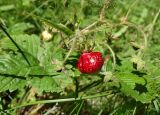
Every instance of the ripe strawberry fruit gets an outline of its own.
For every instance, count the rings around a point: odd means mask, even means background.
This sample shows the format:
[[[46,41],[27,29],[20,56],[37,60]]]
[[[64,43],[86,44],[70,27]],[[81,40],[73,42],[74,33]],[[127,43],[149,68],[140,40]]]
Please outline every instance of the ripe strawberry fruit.
[[[100,52],[84,52],[80,57],[77,63],[77,67],[81,73],[90,74],[97,72],[101,69],[104,62],[102,55]]]

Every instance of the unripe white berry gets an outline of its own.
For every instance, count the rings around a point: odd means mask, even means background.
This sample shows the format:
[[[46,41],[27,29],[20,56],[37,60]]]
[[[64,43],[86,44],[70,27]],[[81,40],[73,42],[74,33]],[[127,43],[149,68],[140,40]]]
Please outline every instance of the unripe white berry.
[[[50,33],[46,30],[45,29],[42,33],[42,37],[43,41],[48,41],[52,38],[52,34]]]

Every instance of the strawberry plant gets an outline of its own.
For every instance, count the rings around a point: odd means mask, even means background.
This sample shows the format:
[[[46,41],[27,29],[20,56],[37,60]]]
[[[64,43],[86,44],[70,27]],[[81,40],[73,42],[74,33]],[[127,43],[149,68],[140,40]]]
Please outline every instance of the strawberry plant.
[[[160,114],[160,69],[159,71],[160,61],[159,55],[160,47],[160,42],[159,38],[160,32],[160,12],[158,0],[149,1],[129,0],[124,1],[118,0],[45,0],[47,1],[40,0],[36,1],[32,0],[6,0],[0,2],[0,114],[19,115],[23,114],[30,115],[52,115],[56,114],[97,115],[115,115],[136,115],[140,114],[144,115],[149,114],[153,115]]]

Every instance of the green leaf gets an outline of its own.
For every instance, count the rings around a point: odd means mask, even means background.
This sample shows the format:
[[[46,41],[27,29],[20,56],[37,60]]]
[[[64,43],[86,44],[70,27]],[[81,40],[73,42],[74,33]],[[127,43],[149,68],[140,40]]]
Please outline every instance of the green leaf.
[[[14,9],[16,7],[12,4],[10,5],[4,5],[0,7],[0,11],[6,11]]]
[[[117,38],[121,36],[127,31],[128,27],[129,26],[125,26],[123,27],[117,32],[113,34],[113,38]]]
[[[38,36],[34,35],[30,35],[24,34],[25,35],[19,34],[21,35],[14,35],[12,36],[15,41],[23,51],[31,55],[36,58],[37,56],[38,49],[40,45],[40,38]],[[16,51],[18,50],[14,44],[6,37],[5,39],[4,37],[1,41],[0,45],[2,49],[8,49]]]
[[[1,76],[0,74],[0,92],[2,92],[8,90],[12,92],[13,91],[18,89],[22,89],[25,85],[26,84],[26,80],[12,77],[10,77],[6,75],[7,76]]]
[[[55,92],[60,93],[58,92],[63,92],[65,88],[70,86],[72,83],[73,85],[73,83],[72,79],[68,76],[66,76],[66,75],[62,73],[62,74],[51,77],[49,77],[45,76],[41,78],[35,77],[28,81],[28,85],[31,86],[37,90],[39,94],[42,94],[44,92]]]
[[[64,92],[65,90],[65,88],[69,88],[70,89],[71,88],[72,90],[73,80],[71,77],[69,72],[65,72],[67,73],[62,73],[59,75],[53,77],[61,91]]]
[[[49,73],[52,72],[62,69],[63,65],[62,66],[63,62],[63,50],[59,49],[60,50],[56,50],[53,44],[50,46],[49,44],[45,44],[43,47],[45,48],[41,48],[38,53],[38,55],[39,65],[44,67],[45,68],[46,68]]]
[[[40,46],[40,39],[39,37],[35,35],[31,35],[31,36],[26,34],[22,35],[23,34],[19,35],[14,35],[12,36],[14,40],[25,54],[25,55],[29,60],[32,64],[33,65],[37,64],[38,63],[37,56]],[[17,47],[7,38],[3,38],[0,43],[1,48],[7,50],[12,50],[16,52],[18,51]]]
[[[58,24],[45,19],[43,19],[41,20],[53,27],[63,32],[67,35],[72,35],[73,33],[73,31],[68,28],[64,25],[60,23]]]
[[[55,81],[52,77],[43,76],[45,77],[41,78],[35,77],[28,81],[28,85],[31,86],[36,89],[39,94],[42,94],[44,92],[42,91],[49,92],[59,92],[60,90]]]
[[[122,73],[122,71],[120,74],[120,72],[116,74],[116,77],[121,81],[125,83],[129,86],[133,88],[135,87],[135,83],[145,85],[145,79],[144,81],[143,77],[140,77],[136,75],[131,73],[127,73],[126,71],[126,73]]]
[[[28,23],[21,22],[23,23],[17,23],[9,28],[9,33],[12,34],[16,35],[19,34],[23,34],[25,31],[34,27],[32,24]]]
[[[23,51],[33,67],[32,67],[30,71],[40,70],[42,71],[37,71],[37,73],[44,75],[44,73],[49,72],[51,74],[58,70],[62,68],[63,55],[64,51],[62,49],[58,49],[54,44],[50,43],[43,44],[42,48],[40,42],[40,38],[35,35],[28,35],[24,34],[26,35],[17,35],[13,36],[14,39],[19,46]],[[17,53],[18,49],[15,46],[8,38],[4,38],[0,43],[1,48],[7,50],[12,50]],[[35,71],[34,73],[36,73]]]
[[[22,57],[22,56],[15,55],[11,54],[8,54],[4,55],[0,55],[0,92],[8,90],[11,91],[13,91],[17,89],[20,89],[25,88],[23,87],[28,85],[25,83],[32,82],[30,83],[32,84],[28,84],[38,89],[40,93],[41,92],[43,91],[54,92],[52,91],[57,92],[59,91],[59,86],[56,85],[56,83],[53,78],[49,77],[44,77],[43,76],[47,75],[50,76],[50,75],[53,76],[58,75],[60,74],[54,71],[53,70],[55,69],[49,70],[52,68],[50,67],[46,67],[46,68],[38,66],[35,66],[29,67],[26,62]],[[43,77],[42,79],[39,77]],[[29,77],[29,79],[26,78]],[[40,86],[37,85],[39,84]],[[30,80],[31,77],[31,81]]]
[[[72,35],[73,33],[73,31],[71,30],[66,26],[60,23],[52,22],[51,21],[40,17],[35,15],[31,15],[34,17],[38,19],[43,22],[44,22],[50,26],[57,29],[58,30],[66,34],[67,35]]]
[[[28,70],[24,69],[28,67],[28,65],[25,60],[21,57],[19,56],[9,55],[5,54],[7,55],[0,55],[0,74],[6,74],[13,75],[11,74],[16,75],[22,75],[22,73],[25,77],[25,73],[26,74]]]
[[[133,65],[131,61],[127,60],[122,60],[121,65],[119,67],[118,65],[116,69],[122,72],[130,72],[134,70],[133,67]]]
[[[147,79],[141,78],[143,77],[138,77],[138,76],[131,73],[117,73],[116,76],[120,81],[120,90],[125,94],[128,96],[130,96],[136,100],[137,101],[141,101],[143,103],[150,103],[155,97],[155,93],[153,93],[152,89],[149,89],[149,88],[146,83],[147,83]]]

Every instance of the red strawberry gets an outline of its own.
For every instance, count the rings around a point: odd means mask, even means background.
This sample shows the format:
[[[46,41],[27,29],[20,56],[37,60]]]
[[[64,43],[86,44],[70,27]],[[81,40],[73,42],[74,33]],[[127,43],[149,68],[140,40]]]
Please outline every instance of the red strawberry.
[[[102,55],[100,52],[86,52],[82,54],[79,59],[77,65],[78,68],[81,73],[91,74],[97,72],[101,69],[104,62]]]

